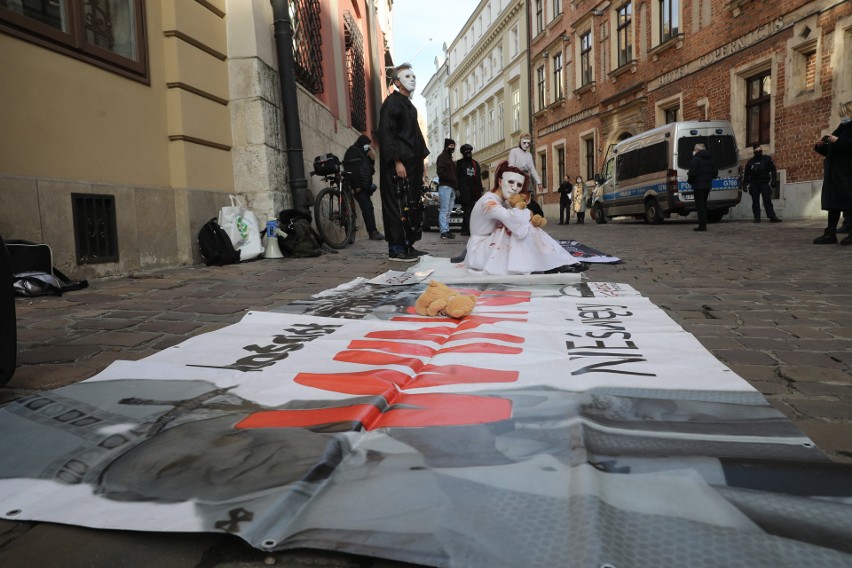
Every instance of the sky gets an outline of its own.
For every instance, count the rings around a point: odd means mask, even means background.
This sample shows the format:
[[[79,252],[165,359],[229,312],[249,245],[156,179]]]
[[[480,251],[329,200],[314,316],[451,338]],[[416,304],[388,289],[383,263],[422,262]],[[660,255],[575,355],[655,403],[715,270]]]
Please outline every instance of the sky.
[[[421,116],[426,117],[425,100],[422,96],[422,90],[435,72],[434,58],[442,55],[442,47],[445,42],[449,46],[478,5],[480,0],[394,0],[393,7],[394,42],[393,55],[395,65],[406,61],[412,64],[417,80],[417,85],[413,101]]]

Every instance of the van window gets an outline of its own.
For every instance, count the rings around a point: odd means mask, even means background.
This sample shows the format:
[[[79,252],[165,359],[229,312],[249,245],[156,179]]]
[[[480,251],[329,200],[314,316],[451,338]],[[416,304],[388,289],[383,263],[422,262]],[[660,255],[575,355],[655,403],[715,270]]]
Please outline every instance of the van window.
[[[729,135],[714,135],[709,137],[705,136],[686,137],[678,139],[678,167],[682,169],[689,169],[692,158],[694,146],[699,143],[704,144],[711,154],[715,166],[720,169],[736,166],[738,162],[736,144],[733,136]]]
[[[663,141],[658,143],[645,147],[632,150],[618,156],[616,161],[619,180],[627,180],[649,174],[663,172],[668,169],[668,141]]]
[[[616,166],[617,176],[619,180],[625,180],[634,178],[638,176],[638,152],[634,150],[617,156],[616,161]]]
[[[614,161],[613,159],[609,159],[606,163],[604,169],[603,176],[604,180],[609,180],[612,178]]]
[[[640,175],[662,172],[668,169],[668,141],[664,141],[639,149],[639,167]]]

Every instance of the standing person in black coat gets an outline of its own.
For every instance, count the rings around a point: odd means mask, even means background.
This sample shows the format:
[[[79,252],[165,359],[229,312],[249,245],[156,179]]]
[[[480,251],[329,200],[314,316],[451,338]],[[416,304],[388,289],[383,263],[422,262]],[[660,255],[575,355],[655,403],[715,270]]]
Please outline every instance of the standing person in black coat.
[[[771,223],[777,223],[782,221],[776,215],[772,202],[772,194],[771,183],[777,180],[777,168],[771,157],[763,154],[761,145],[756,143],[753,147],[753,157],[746,163],[743,180],[747,187],[752,199],[752,209],[755,223],[759,223],[761,219],[761,213],[760,202],[762,198],[767,217]]]
[[[559,224],[570,224],[570,219],[572,204],[572,194],[573,186],[568,175],[566,174],[558,189],[560,198],[559,203]]]
[[[392,84],[397,88],[384,101],[381,108],[378,128],[380,151],[380,188],[384,226],[389,252],[389,261],[416,262],[422,253],[414,248],[414,243],[422,237],[422,218],[421,187],[423,175],[423,163],[429,152],[417,119],[417,110],[410,98],[416,87],[416,78],[409,63],[404,63],[392,69]],[[404,211],[400,208],[400,197],[396,194],[399,182],[406,186],[404,200],[409,204]]]
[[[458,184],[459,194],[459,201],[463,209],[463,219],[461,231],[461,236],[470,236],[469,220],[473,206],[481,196],[483,191],[480,166],[478,162],[472,158],[473,147],[469,144],[463,144],[461,147],[462,158],[456,162],[456,176]]]
[[[371,197],[377,187],[373,182],[373,176],[375,171],[374,162],[374,155],[369,137],[361,135],[352,146],[347,149],[344,158],[344,167],[351,175],[351,183],[355,199],[359,205],[370,240],[384,240],[384,235],[377,230],[373,204]]]
[[[813,240],[814,244],[828,244],[837,243],[837,227],[842,211],[849,217],[852,213],[852,100],[840,104],[841,123],[831,134],[823,137],[815,146],[814,150],[824,156],[824,179],[821,196],[822,209],[828,211],[828,223],[823,235]],[[843,245],[852,245],[852,235],[848,235],[839,243]]]
[[[688,182],[693,189],[695,203],[699,221],[698,226],[693,229],[696,231],[707,231],[707,202],[712,185],[712,181],[718,176],[718,169],[714,164],[710,153],[703,144],[697,144],[694,146],[693,157],[688,173]]]

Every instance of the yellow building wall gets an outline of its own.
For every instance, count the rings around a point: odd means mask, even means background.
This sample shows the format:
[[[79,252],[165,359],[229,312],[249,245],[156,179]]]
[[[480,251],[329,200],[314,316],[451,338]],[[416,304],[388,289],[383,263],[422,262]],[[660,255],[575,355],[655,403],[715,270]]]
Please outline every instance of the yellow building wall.
[[[163,2],[149,0],[145,5],[149,85],[5,33],[0,33],[0,224],[0,233],[6,239],[24,239],[51,244],[56,265],[71,276],[84,277],[124,274],[140,268],[153,268],[201,261],[195,242],[199,227],[216,213],[234,187],[228,93],[227,38],[225,0]],[[113,263],[77,265],[73,237],[72,192],[115,196],[119,260]]]

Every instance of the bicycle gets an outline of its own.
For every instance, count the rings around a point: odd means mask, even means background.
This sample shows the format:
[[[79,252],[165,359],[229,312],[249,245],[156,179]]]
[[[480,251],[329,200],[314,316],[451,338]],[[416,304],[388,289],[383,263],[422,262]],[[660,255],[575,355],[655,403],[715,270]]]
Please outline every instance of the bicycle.
[[[326,154],[315,159],[314,166],[311,176],[319,176],[330,185],[319,192],[315,198],[314,207],[314,213],[317,229],[326,244],[335,249],[342,249],[354,242],[357,217],[349,172],[341,168],[339,159],[332,154]]]

